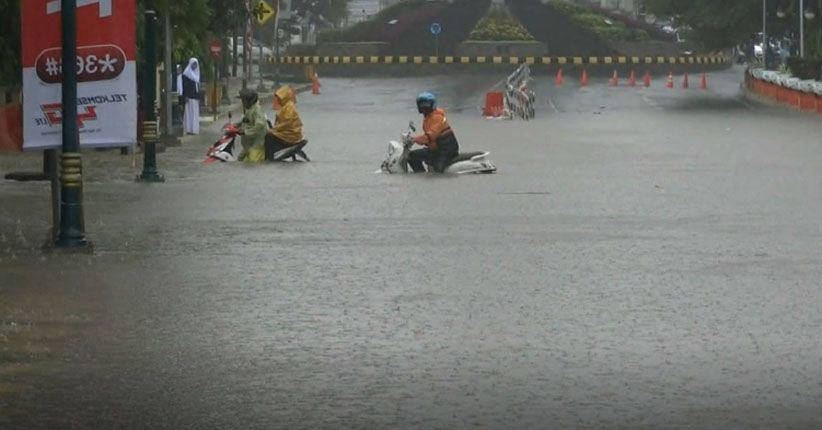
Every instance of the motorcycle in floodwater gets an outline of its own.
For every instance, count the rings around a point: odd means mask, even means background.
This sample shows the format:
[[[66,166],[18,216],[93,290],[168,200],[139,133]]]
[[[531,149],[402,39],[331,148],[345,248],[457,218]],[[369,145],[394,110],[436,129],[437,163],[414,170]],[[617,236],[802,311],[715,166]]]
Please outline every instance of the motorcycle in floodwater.
[[[231,162],[236,161],[239,154],[236,144],[236,138],[240,134],[240,130],[235,124],[231,122],[231,115],[229,112],[229,121],[223,128],[223,134],[208,150],[206,156],[205,163],[212,164],[218,161],[225,162]],[[302,149],[308,144],[308,140],[302,140],[296,144],[289,146],[278,151],[273,154],[272,161],[283,161],[289,158],[293,161],[297,161],[297,156],[306,161],[311,161]],[[271,126],[270,120],[268,121],[269,129]]]
[[[409,131],[401,135],[401,140],[397,141],[393,140],[389,142],[388,155],[386,159],[382,162],[380,170],[376,173],[409,173],[408,158],[410,150],[414,143],[411,133],[416,131],[413,121],[409,123]],[[497,167],[487,158],[490,152],[468,152],[464,153],[460,153],[451,160],[443,173],[456,174],[461,174],[482,173],[489,174],[497,171]]]

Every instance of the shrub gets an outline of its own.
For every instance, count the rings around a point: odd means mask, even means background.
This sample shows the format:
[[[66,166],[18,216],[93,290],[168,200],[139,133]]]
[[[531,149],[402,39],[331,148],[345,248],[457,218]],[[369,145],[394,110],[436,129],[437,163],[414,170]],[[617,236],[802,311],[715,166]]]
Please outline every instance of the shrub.
[[[787,62],[788,68],[791,72],[791,74],[801,79],[805,79],[822,80],[822,59],[812,58],[806,58],[790,57]]]
[[[535,38],[515,19],[507,14],[500,12],[496,12],[488,15],[481,19],[469,35],[469,40],[490,41],[530,41]]]

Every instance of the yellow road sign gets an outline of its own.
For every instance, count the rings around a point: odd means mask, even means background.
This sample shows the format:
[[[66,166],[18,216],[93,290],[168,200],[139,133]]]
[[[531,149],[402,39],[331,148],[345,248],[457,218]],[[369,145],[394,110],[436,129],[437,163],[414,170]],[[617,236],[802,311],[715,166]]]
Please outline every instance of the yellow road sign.
[[[260,25],[264,24],[268,21],[276,16],[276,10],[263,0],[259,0],[254,8],[252,12],[256,17],[258,22]]]

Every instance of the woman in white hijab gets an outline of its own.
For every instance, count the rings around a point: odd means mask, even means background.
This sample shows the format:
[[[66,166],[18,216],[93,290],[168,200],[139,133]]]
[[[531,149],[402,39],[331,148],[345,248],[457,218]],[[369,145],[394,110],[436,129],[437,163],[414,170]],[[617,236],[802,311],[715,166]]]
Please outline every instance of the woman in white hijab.
[[[182,75],[182,94],[185,99],[184,124],[184,129],[186,134],[199,134],[199,111],[200,107],[199,103],[200,93],[200,70],[197,58],[191,58]]]

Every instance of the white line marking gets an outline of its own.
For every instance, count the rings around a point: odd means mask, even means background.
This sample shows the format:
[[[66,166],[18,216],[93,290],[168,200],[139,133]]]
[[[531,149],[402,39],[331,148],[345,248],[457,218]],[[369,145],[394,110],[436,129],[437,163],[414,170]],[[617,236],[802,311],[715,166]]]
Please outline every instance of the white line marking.
[[[548,97],[548,103],[555,113],[560,113],[559,109],[557,108],[552,99],[549,95]]]
[[[642,96],[642,100],[644,101],[650,106],[660,110],[665,109],[655,101],[649,98],[647,94],[643,94]]]

